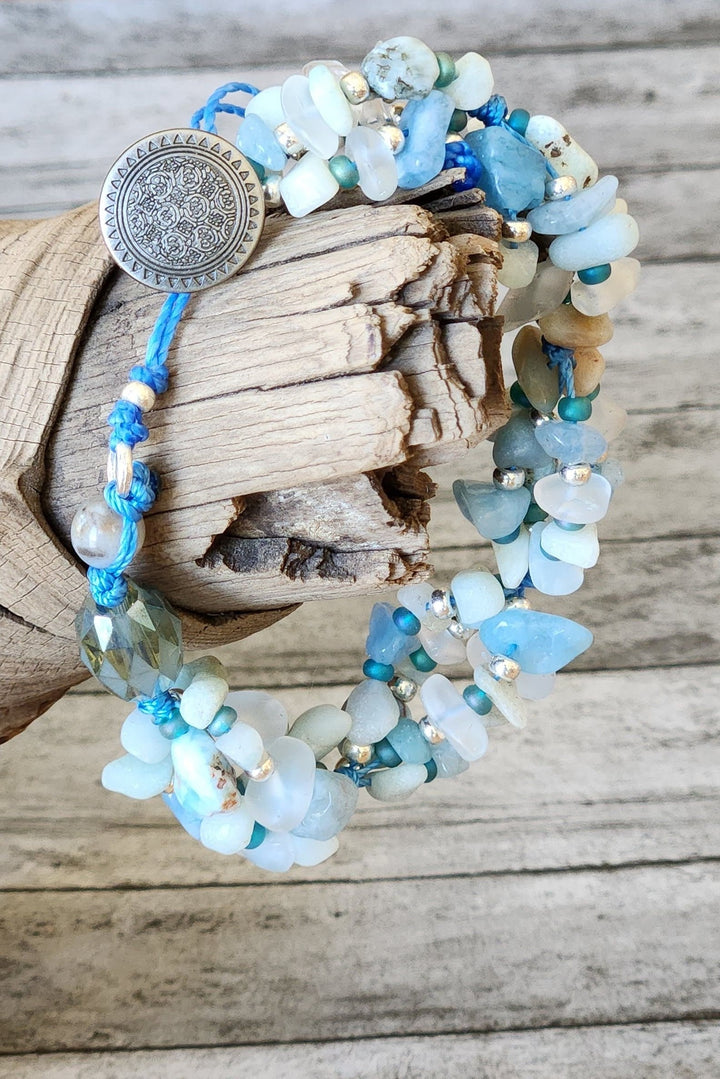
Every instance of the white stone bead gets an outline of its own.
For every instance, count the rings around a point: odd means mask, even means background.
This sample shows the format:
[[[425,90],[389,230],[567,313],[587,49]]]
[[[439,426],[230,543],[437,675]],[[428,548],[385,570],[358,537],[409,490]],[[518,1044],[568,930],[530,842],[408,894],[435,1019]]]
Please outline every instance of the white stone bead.
[[[423,764],[404,762],[395,767],[373,772],[368,790],[369,795],[380,802],[396,803],[405,800],[427,780],[427,770]]]
[[[252,97],[245,107],[245,115],[257,114],[272,131],[286,120],[282,105],[282,86],[276,85],[263,90],[258,94]]]
[[[228,732],[216,738],[216,744],[225,756],[237,767],[246,771],[250,771],[258,767],[264,755],[263,741],[257,730],[248,724],[238,719]]]
[[[345,137],[352,131],[355,121],[352,110],[340,86],[337,78],[325,64],[315,64],[307,75],[311,97],[322,119],[337,135]]]
[[[397,593],[398,603],[411,611],[429,631],[436,631],[445,629],[450,621],[450,615],[446,618],[440,618],[434,615],[428,608],[435,587],[429,582],[420,582],[403,586]]]
[[[126,718],[121,728],[120,739],[123,748],[131,755],[148,764],[154,764],[164,760],[170,755],[170,741],[161,734],[158,726],[154,724],[150,715],[135,708]]]
[[[540,479],[534,486],[534,498],[538,505],[554,518],[568,523],[585,524],[597,522],[603,518],[607,512],[612,492],[611,486],[605,478],[597,474],[592,474],[588,482],[579,486],[570,485],[564,482],[558,473]]]
[[[562,561],[554,561],[542,549],[541,538],[546,522],[536,522],[530,529],[529,560],[529,570],[533,585],[538,591],[546,595],[558,596],[571,594],[579,589],[583,583],[584,575],[582,568]]]
[[[512,542],[504,544],[492,543],[493,551],[504,588],[513,589],[518,587],[528,571],[529,561],[529,531],[525,525],[521,525],[518,536]]]
[[[503,609],[505,602],[503,588],[494,575],[487,571],[468,570],[456,574],[451,583],[451,588],[457,607],[459,620],[466,627],[476,628],[486,619],[492,617]]]
[[[169,784],[172,778],[173,768],[170,757],[155,763],[147,763],[129,754],[109,762],[103,769],[101,780],[103,787],[111,791],[123,794],[133,799],[144,800],[160,794]]]
[[[477,109],[488,101],[492,93],[494,82],[492,71],[489,62],[481,55],[475,52],[468,52],[455,62],[456,72],[456,77],[449,85],[444,88],[444,92],[453,100],[455,107],[464,111]]]
[[[597,526],[593,523],[588,524],[577,530],[566,530],[553,521],[548,521],[540,534],[540,544],[542,548],[548,555],[560,559],[564,562],[587,569],[592,567],[597,563],[599,556],[599,546],[597,530]]]
[[[353,689],[345,706],[352,719],[352,725],[347,736],[350,741],[357,745],[371,745],[383,738],[396,724],[400,715],[398,702],[386,684],[372,679],[366,679]]]
[[[510,289],[520,289],[530,285],[536,274],[539,252],[537,245],[531,239],[514,247],[502,241],[500,247],[502,258],[502,265],[497,274],[498,281]]]
[[[228,696],[225,703],[237,712],[238,720],[254,728],[259,734],[265,745],[286,734],[288,727],[288,715],[282,703],[266,692],[253,690],[232,691]]]
[[[608,312],[633,292],[637,286],[640,272],[640,261],[630,257],[623,257],[611,263],[611,274],[607,280],[598,284],[587,285],[577,279],[573,281],[570,291],[573,306],[584,315],[597,316]]]
[[[203,818],[200,828],[200,841],[207,848],[221,854],[228,855],[236,854],[245,848],[250,841],[253,832],[255,820],[242,800],[238,806],[225,812],[211,814]]]
[[[311,748],[317,760],[321,760],[349,734],[353,721],[348,712],[329,704],[320,704],[305,711],[294,721],[289,732],[290,736],[300,739]]]
[[[574,177],[579,191],[595,183],[598,177],[598,166],[590,156],[576,141],[556,119],[545,115],[536,115],[531,117],[525,133],[525,139],[545,156],[559,175],[569,174]]]
[[[298,739],[283,736],[265,747],[274,764],[274,770],[268,778],[262,781],[248,780],[244,802],[257,821],[273,831],[288,831],[300,824],[311,802],[316,768],[315,758],[310,747]]]
[[[98,498],[85,504],[76,512],[71,525],[71,541],[73,548],[80,559],[90,566],[101,569],[109,567],[116,559],[121,544],[123,529],[123,518],[108,506],[104,499]],[[145,529],[142,519],[137,524],[138,541],[136,550],[141,548],[144,539]]]
[[[295,852],[294,837],[287,832],[278,832],[268,831],[261,844],[257,847],[251,850],[246,849],[239,852],[242,857],[264,870],[272,872],[287,872],[291,867],[295,859]]]
[[[150,385],[138,380],[132,380],[125,384],[120,395],[122,399],[134,404],[144,412],[150,411],[154,406],[156,399],[156,394]]]
[[[326,160],[335,154],[338,148],[338,134],[325,122],[312,97],[309,78],[301,75],[290,75],[282,85],[281,98],[285,118],[299,139],[307,146],[308,150]]]
[[[329,168],[326,161],[312,153],[304,155],[280,181],[280,192],[288,212],[296,218],[301,218],[317,209],[336,195],[340,187]]]
[[[345,151],[348,157],[355,162],[358,170],[360,188],[367,197],[375,201],[381,201],[390,197],[397,188],[398,173],[395,157],[390,147],[378,130],[368,127],[358,127],[350,132],[345,143]]]
[[[318,865],[330,858],[338,850],[339,842],[336,836],[323,840],[297,836],[293,834],[291,839],[295,864],[305,867],[310,867]]]
[[[521,671],[514,683],[515,688],[519,697],[526,700],[541,700],[548,696],[554,688],[556,677],[555,673],[545,674],[530,674]]]
[[[476,633],[468,640],[466,648],[466,655],[468,663],[472,668],[486,665],[492,657],[492,655],[484,644],[479,634]]]
[[[488,744],[487,731],[481,718],[466,702],[447,677],[440,674],[432,674],[421,687],[421,697],[430,720],[442,733],[460,756],[469,761],[477,760],[486,752]]]
[[[430,93],[439,75],[439,66],[435,53],[423,42],[411,36],[398,36],[378,43],[364,59],[361,68],[371,88],[381,97],[387,100],[421,98]]]
[[[430,657],[437,663],[443,665],[449,665],[463,662],[465,655],[465,645],[463,641],[455,637],[446,630],[431,631],[423,627],[418,635],[420,642]]]
[[[627,214],[608,214],[582,230],[566,235],[560,236],[553,240],[548,250],[549,256],[555,265],[563,269],[577,271],[617,260],[630,254],[638,244],[639,232],[636,220]]]
[[[195,678],[184,691],[179,706],[181,716],[189,725],[199,729],[205,729],[223,705],[228,694],[228,684],[224,679],[209,675]]]
[[[489,696],[500,713],[516,728],[523,728],[526,723],[526,711],[523,703],[516,691],[513,684],[496,680],[484,667],[474,669],[473,676],[476,685]]]

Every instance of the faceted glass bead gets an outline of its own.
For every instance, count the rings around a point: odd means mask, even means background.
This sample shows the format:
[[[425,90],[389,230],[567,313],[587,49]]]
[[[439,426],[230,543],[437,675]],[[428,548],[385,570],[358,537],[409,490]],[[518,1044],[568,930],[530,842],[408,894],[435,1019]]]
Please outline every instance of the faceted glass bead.
[[[531,674],[544,674],[553,673],[566,665],[589,647],[593,638],[592,633],[581,625],[563,617],[536,611],[510,608],[484,623],[479,632],[483,642],[491,652],[511,657],[517,661],[522,669]],[[479,687],[495,698],[484,684]]]
[[[534,429],[535,438],[542,448],[549,456],[567,464],[586,462],[592,465],[607,452],[607,443],[602,434],[586,423],[558,422],[545,423]]]
[[[480,162],[484,169],[480,183],[486,195],[486,204],[504,215],[513,214],[538,205],[543,201],[545,191],[546,163],[541,153],[503,128],[495,125],[470,132],[466,137],[466,141]]]
[[[101,683],[114,694],[127,701],[140,697],[150,697],[171,687],[182,666],[182,634],[180,620],[159,592],[139,586],[129,579],[126,599],[115,608],[100,607],[89,594],[75,621],[82,662]]]
[[[516,530],[523,521],[531,500],[530,492],[524,487],[512,490],[496,489],[492,483],[479,483],[460,480],[453,482],[453,494],[462,513],[476,528],[481,536],[491,540],[508,536]]]

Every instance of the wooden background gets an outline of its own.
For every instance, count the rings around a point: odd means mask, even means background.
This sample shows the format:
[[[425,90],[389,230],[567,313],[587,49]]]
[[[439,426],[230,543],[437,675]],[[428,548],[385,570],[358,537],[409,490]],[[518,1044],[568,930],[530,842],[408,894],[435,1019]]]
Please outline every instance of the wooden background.
[[[116,755],[123,706],[86,683],[2,751],[0,1079],[206,1078],[256,1069],[269,1079],[426,1079],[456,1075],[493,1079],[704,1079],[720,1072],[720,865],[718,597],[718,189],[720,185],[718,12],[715,0],[546,4],[517,0],[433,4],[275,0],[266,13],[231,0],[55,0],[0,3],[0,215],[48,215],[93,198],[107,166],[123,146],[149,130],[182,122],[210,89],[233,76],[266,85],[313,55],[357,59],[381,36],[410,31],[457,55],[472,46],[486,53],[509,102],[559,116],[608,171],[616,171],[642,229],[640,291],[619,310],[604,386],[632,415],[621,449],[628,476],[603,526],[604,554],[582,591],[557,606],[595,629],[596,645],[541,705],[526,732],[494,731],[489,756],[453,783],[434,784],[400,807],[365,802],[333,862],[278,879],[204,851],[181,832],[160,804],[133,804],[100,789],[102,763]],[[340,703],[357,672],[369,600],[307,606],[268,632],[224,651],[236,684],[276,690],[294,713],[320,698]],[[472,531],[450,506],[446,468],[432,526],[439,580],[477,557]],[[479,478],[490,456],[482,446],[453,471]]]

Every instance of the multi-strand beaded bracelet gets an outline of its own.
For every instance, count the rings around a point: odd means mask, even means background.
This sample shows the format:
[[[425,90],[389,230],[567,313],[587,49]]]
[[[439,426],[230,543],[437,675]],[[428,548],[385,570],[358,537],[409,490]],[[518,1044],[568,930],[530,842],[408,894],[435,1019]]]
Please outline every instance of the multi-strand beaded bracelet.
[[[551,691],[556,672],[591,645],[591,632],[566,618],[531,610],[526,592],[569,595],[599,558],[596,523],[604,516],[621,471],[607,456],[608,441],[623,428],[624,411],[598,395],[604,362],[598,348],[613,335],[607,312],[634,289],[639,267],[629,256],[639,235],[611,175],[598,180],[597,165],[556,120],[508,107],[494,89],[489,63],[473,51],[455,62],[410,36],[380,42],[354,71],[334,62],[316,62],[269,90],[231,83],[215,92],[186,129],[152,135],[122,154],[108,178],[101,201],[101,227],[121,267],[169,294],[149,342],[145,362],[134,367],[109,420],[112,429],[105,498],[80,508],[71,527],[74,549],[87,564],[90,595],[77,620],[82,660],[108,689],[136,705],[120,732],[125,755],[105,766],[104,787],[139,799],[159,795],[189,834],[214,851],[242,856],[267,870],[317,864],[337,850],[339,833],[350,821],[362,786],[379,801],[403,800],[424,784],[459,774],[487,751],[489,727],[505,722],[523,727],[525,699],[541,699]],[[290,722],[283,705],[263,691],[230,692],[224,666],[212,655],[184,664],[180,620],[159,592],[138,586],[124,573],[143,539],[142,519],[158,493],[155,474],[133,458],[133,446],[149,437],[143,416],[168,384],[166,360],[172,336],[192,292],[235,272],[257,244],[266,206],[303,217],[344,189],[358,186],[369,200],[384,201],[399,187],[413,191],[449,167],[465,169],[460,186],[483,189],[487,204],[504,216],[500,281],[507,289],[499,309],[507,330],[521,328],[513,344],[512,415],[494,438],[492,482],[455,481],[454,494],[461,510],[493,548],[498,570],[460,571],[445,590],[424,582],[400,588],[397,605],[377,603],[371,615],[363,677],[342,708],[320,703]],[[218,111],[242,117],[236,147],[214,133]],[[467,660],[474,674],[462,692],[438,670]],[[227,102],[229,92],[251,95],[245,109]],[[420,715],[414,719],[409,702],[420,698]]]

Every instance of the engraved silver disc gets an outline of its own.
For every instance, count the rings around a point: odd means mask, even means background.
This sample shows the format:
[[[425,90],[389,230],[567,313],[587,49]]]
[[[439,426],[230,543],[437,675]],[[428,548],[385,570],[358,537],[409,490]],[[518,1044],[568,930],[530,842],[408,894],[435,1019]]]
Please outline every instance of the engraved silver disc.
[[[254,251],[262,231],[265,209],[263,190],[251,163],[230,143],[217,135],[191,129],[172,129],[151,134],[127,148],[111,168],[103,184],[99,205],[101,233],[114,259],[126,273],[150,287],[162,291],[194,292],[205,289],[236,273]]]

